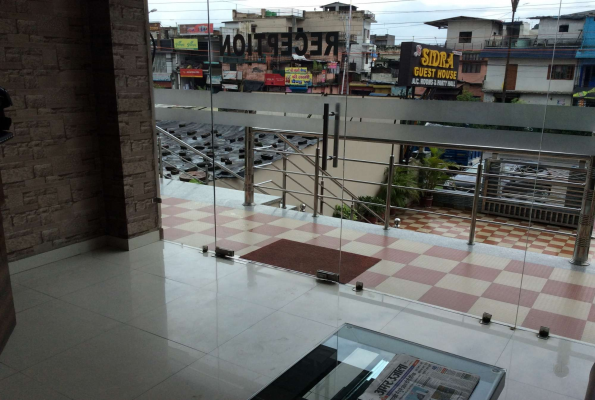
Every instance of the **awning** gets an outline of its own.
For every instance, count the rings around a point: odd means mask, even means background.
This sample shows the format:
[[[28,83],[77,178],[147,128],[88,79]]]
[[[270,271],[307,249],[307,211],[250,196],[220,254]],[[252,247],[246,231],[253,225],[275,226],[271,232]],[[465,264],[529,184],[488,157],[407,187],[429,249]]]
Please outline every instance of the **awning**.
[[[573,94],[573,98],[580,98],[595,99],[595,88],[593,88],[587,91],[581,91]]]

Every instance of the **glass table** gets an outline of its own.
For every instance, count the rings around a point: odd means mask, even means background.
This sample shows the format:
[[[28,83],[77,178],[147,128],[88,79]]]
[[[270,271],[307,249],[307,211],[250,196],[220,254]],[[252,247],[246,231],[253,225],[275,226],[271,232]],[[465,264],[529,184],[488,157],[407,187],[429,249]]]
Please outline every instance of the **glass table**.
[[[357,400],[396,354],[406,354],[451,368],[478,375],[480,380],[469,400],[497,400],[504,387],[506,371],[500,368],[472,360],[349,324],[345,324],[332,335],[253,397],[252,400]],[[435,334],[439,341],[439,332]]]

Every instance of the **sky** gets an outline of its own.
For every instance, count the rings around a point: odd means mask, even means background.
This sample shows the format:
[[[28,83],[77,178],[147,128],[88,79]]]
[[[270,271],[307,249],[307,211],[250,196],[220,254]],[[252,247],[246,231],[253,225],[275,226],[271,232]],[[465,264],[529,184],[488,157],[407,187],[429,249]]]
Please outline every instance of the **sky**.
[[[460,0],[456,2],[446,2],[438,0],[362,0],[352,2],[360,10],[368,10],[375,14],[377,22],[372,25],[372,34],[383,35],[387,33],[396,36],[396,42],[415,40],[424,43],[444,42],[447,30],[424,25],[424,22],[464,15],[465,16],[511,21],[512,14],[510,0]],[[210,21],[216,28],[225,25],[221,22],[232,20],[232,10],[259,9],[292,8],[309,11],[321,10],[321,6],[332,1],[318,2],[311,0],[287,0],[283,2],[272,0],[209,0],[186,1],[178,0],[169,1],[163,0],[149,0],[149,9],[158,9],[150,15],[150,22],[160,22],[165,26],[173,26],[181,24],[195,24],[208,22],[207,6],[210,10]],[[528,17],[547,15],[558,15],[560,2],[556,0],[520,0],[515,19],[529,22],[532,26],[536,24],[537,20],[527,20]],[[592,1],[578,0],[564,0],[561,4],[561,14],[567,14],[594,9]]]

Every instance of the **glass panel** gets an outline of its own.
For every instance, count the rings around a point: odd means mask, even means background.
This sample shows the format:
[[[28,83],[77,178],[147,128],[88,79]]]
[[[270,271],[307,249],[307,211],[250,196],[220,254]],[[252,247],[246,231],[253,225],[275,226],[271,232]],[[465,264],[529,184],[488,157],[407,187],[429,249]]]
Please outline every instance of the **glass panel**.
[[[546,41],[544,54],[538,65],[533,66],[533,73],[542,85],[542,94],[531,97],[520,95],[520,102],[543,104],[543,124],[537,131],[540,135],[540,150],[535,159],[530,175],[531,211],[527,235],[526,252],[522,265],[522,283],[517,325],[534,330],[548,329],[549,333],[567,338],[595,342],[592,307],[595,294],[592,272],[588,265],[590,261],[590,246],[593,228],[593,215],[591,194],[593,169],[592,154],[588,149],[592,146],[591,128],[578,127],[569,120],[552,128],[560,119],[555,113],[577,111],[576,118],[589,118],[588,99],[579,94],[584,91],[583,83],[589,85],[587,77],[591,69],[586,68],[591,33],[584,34],[593,23],[591,17],[568,15],[575,12],[570,4],[566,5],[561,2],[553,17],[539,19],[538,41]],[[519,75],[526,73],[527,65],[519,64]],[[552,154],[552,148],[558,148],[557,154]],[[563,143],[568,143],[568,147],[562,151]]]

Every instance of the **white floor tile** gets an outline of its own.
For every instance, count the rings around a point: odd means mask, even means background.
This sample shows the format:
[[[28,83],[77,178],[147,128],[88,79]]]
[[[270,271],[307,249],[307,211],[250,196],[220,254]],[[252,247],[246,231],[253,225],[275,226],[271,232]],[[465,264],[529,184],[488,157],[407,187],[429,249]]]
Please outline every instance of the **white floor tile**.
[[[144,330],[206,353],[210,352],[221,345],[272,313],[275,310],[209,291],[202,291],[198,293],[177,299],[130,322],[130,324]]]
[[[263,387],[262,376],[247,369],[222,360],[212,356],[206,355],[190,366],[184,369],[139,397],[138,400],[193,400],[197,399],[220,400],[246,400]]]
[[[16,370],[11,368],[4,364],[0,363],[0,380],[4,379],[16,373],[17,372]]]
[[[292,365],[332,333],[335,328],[317,322],[278,311],[258,323],[218,348],[212,355],[271,378],[275,377]]]
[[[338,327],[344,323],[349,323],[373,330],[380,330],[404,308],[408,305],[408,302],[388,297],[372,292],[365,292],[361,294],[353,292],[350,287],[320,283],[314,288],[282,308],[281,311],[329,325]]]
[[[89,257],[77,256],[76,258],[82,257],[81,264],[75,265],[68,263],[57,262],[26,271],[16,275],[15,281],[25,286],[54,297],[60,297],[129,271],[130,267],[103,261]]]
[[[584,344],[571,342],[563,339],[551,338],[546,341],[538,339],[535,333],[517,330],[499,359],[497,365],[507,369],[509,377],[524,384],[540,388],[563,395],[579,399],[584,398],[588,382],[589,373],[595,361],[595,347]]]
[[[1,362],[15,369],[20,370],[40,362],[119,325],[116,321],[109,319],[59,300],[55,300],[18,313],[16,327],[6,347],[0,357]]]
[[[0,399],[13,400],[69,400],[69,398],[47,387],[24,375],[19,373],[0,381]]]
[[[68,350],[44,362],[24,371],[25,374],[75,400],[114,400],[135,398],[197,360],[204,354],[132,327],[122,326]]]
[[[162,261],[151,263],[144,266],[138,269],[140,271],[197,287],[202,287],[217,280],[231,273],[236,272],[246,267],[244,265],[227,260],[216,258],[209,255],[194,251],[193,254],[186,254]]]
[[[449,352],[478,361],[494,364],[506,346],[512,335],[512,331],[508,327],[496,325],[485,326],[478,323],[478,319],[467,317],[450,312],[412,303],[412,304],[402,311],[381,331],[396,337]]]
[[[49,296],[32,289],[26,287],[13,282],[12,284],[13,300],[14,298],[15,309],[17,313],[36,306],[53,300],[53,298]]]
[[[531,399],[546,400],[570,400],[575,398],[562,395],[537,387],[524,384],[511,379],[507,379],[505,387],[500,397],[501,400],[527,400]]]
[[[256,266],[248,264],[244,269],[229,275],[218,281],[205,286],[204,289],[214,291],[243,300],[271,308],[279,309],[306,292],[316,285],[315,280],[309,277],[278,270],[267,267]]]
[[[122,322],[126,322],[134,318],[185,295],[193,293],[198,289],[191,286],[138,271],[130,272],[68,295],[62,298],[63,300]]]

